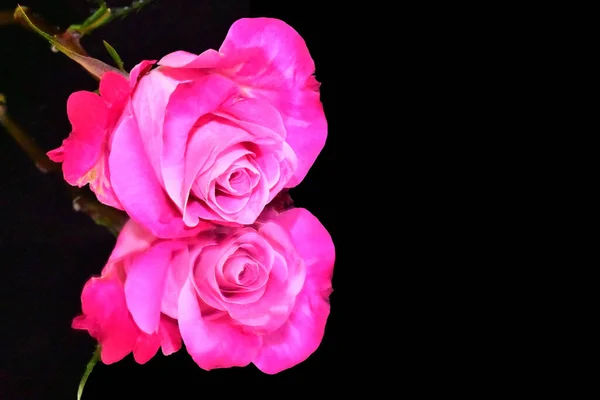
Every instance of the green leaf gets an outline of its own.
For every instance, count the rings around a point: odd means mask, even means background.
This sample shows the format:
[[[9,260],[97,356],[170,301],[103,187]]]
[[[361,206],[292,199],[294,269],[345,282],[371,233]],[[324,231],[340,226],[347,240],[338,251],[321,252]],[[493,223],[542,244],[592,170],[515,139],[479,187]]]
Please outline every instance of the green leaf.
[[[77,395],[77,400],[81,400],[81,399],[86,382],[94,367],[100,358],[101,349],[100,345],[97,345],[96,349],[86,367],[84,374],[81,379],[78,390]]]
[[[123,72],[113,67],[108,65],[97,59],[79,54],[66,46],[60,39],[60,38],[54,35],[50,35],[43,31],[33,24],[22,7],[18,5],[15,11],[15,18],[22,17],[31,29],[47,40],[52,46],[79,64],[91,74],[98,79],[106,72],[111,71],[123,74]]]
[[[103,40],[103,42],[107,50],[121,71],[125,72],[125,70],[123,66],[124,64],[122,60],[116,51],[110,44]]]

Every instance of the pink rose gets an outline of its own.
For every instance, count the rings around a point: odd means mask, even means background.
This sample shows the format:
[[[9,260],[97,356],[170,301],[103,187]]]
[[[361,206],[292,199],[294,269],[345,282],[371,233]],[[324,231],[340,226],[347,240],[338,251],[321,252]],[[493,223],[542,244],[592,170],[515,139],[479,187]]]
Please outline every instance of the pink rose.
[[[252,226],[227,227],[221,225],[189,238],[165,240],[156,238],[152,240],[132,219],[125,225],[115,250],[125,266],[125,300],[129,311],[139,329],[148,334],[160,333],[165,316],[176,320],[187,350],[199,366],[206,370],[254,364],[265,373],[274,374],[300,363],[317,349],[322,339],[330,309],[329,299],[335,254],[333,244],[329,234],[316,218],[305,209],[293,208],[279,213],[270,209]]]
[[[68,101],[68,113],[74,130],[61,148],[49,153],[53,160],[62,161],[65,178],[69,183],[81,185],[88,182],[102,202],[124,210],[135,220],[158,237],[169,238],[192,236],[206,228],[201,219],[226,225],[253,224],[265,207],[283,188],[290,188],[301,182],[323,147],[327,136],[327,125],[319,95],[318,84],[313,75],[314,63],[303,40],[298,33],[285,23],[274,18],[240,19],[233,24],[219,51],[208,50],[199,55],[178,51],[168,55],[158,62],[159,67],[151,70],[154,61],[143,61],[132,70],[129,80],[109,71],[102,76],[99,96],[86,92],[75,92]]]
[[[115,249],[103,271],[101,277],[93,277],[85,284],[81,297],[83,314],[75,318],[72,324],[72,328],[85,330],[101,344],[101,359],[106,365],[119,361],[132,352],[136,361],[142,365],[153,357],[161,346],[164,355],[169,355],[181,349],[181,337],[175,320],[163,314],[159,316],[159,324],[153,332],[144,332],[135,323],[128,309],[125,298],[124,283],[127,278],[126,266],[128,262],[144,256],[140,253],[148,244],[148,239],[154,239],[134,225],[129,225],[125,234],[120,236]],[[127,258],[122,252],[127,249]]]

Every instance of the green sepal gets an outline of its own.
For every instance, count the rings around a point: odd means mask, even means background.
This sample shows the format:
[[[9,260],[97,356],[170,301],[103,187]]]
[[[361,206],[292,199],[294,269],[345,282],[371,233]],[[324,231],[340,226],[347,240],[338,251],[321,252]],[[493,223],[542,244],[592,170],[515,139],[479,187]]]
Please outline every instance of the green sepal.
[[[123,66],[124,64],[121,58],[114,48],[108,43],[107,42],[103,40],[104,45],[111,56],[113,60],[114,60],[118,67],[121,71],[126,72]]]

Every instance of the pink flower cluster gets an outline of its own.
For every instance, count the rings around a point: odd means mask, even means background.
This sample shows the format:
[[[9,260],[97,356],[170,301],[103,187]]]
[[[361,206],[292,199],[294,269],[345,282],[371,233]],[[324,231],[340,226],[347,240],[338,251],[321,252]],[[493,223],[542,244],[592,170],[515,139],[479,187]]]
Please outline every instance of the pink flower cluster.
[[[177,351],[183,346],[199,366],[206,370],[253,364],[264,372],[272,375],[302,362],[320,346],[330,309],[329,300],[335,253],[330,234],[309,211],[286,204],[287,191],[301,182],[323,148],[327,134],[327,124],[320,99],[319,84],[314,77],[314,63],[303,39],[295,30],[280,20],[266,18],[240,19],[232,25],[219,51],[209,50],[197,55],[178,50],[157,61],[141,61],[127,76],[112,72],[102,74],[98,94],[84,91],[73,93],[66,104],[73,131],[59,148],[48,153],[52,160],[62,163],[65,181],[80,187],[89,184],[100,202],[126,212],[131,218],[120,233],[114,249],[100,276],[89,279],[82,292],[82,314],[74,319],[73,328],[86,330],[101,344],[101,359],[106,364],[117,362],[132,352],[136,362],[145,363],[161,348],[165,356]]]

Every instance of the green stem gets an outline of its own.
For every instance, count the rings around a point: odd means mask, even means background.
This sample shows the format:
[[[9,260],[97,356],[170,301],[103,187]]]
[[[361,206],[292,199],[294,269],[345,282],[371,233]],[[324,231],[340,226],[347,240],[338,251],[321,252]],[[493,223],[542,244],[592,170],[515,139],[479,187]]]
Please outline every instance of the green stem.
[[[22,128],[8,115],[5,96],[0,93],[0,123],[13,138],[34,162],[38,169],[44,173],[53,172],[58,169],[58,165],[51,161],[47,156],[37,145],[30,136],[28,136]]]
[[[127,215],[119,210],[100,203],[94,196],[84,189],[68,185],[67,186],[73,200],[73,208],[88,215],[95,223],[108,229],[113,235],[117,236],[127,220]],[[6,130],[27,154],[37,166],[39,170],[45,173],[60,173],[61,169],[58,164],[51,161],[46,154],[35,142],[17,123],[8,116],[5,96],[0,93],[0,126],[3,126]]]
[[[77,400],[81,400],[81,399],[86,382],[94,367],[100,358],[101,350],[100,345],[97,345],[96,349],[86,367],[86,369],[81,379],[78,390],[77,395]]]
[[[89,34],[94,30],[112,21],[117,18],[124,18],[131,13],[139,11],[154,0],[134,0],[130,6],[110,8],[107,6],[106,2],[102,1],[100,3],[100,7],[89,17],[81,24],[72,24],[66,31],[76,31],[82,35]]]

